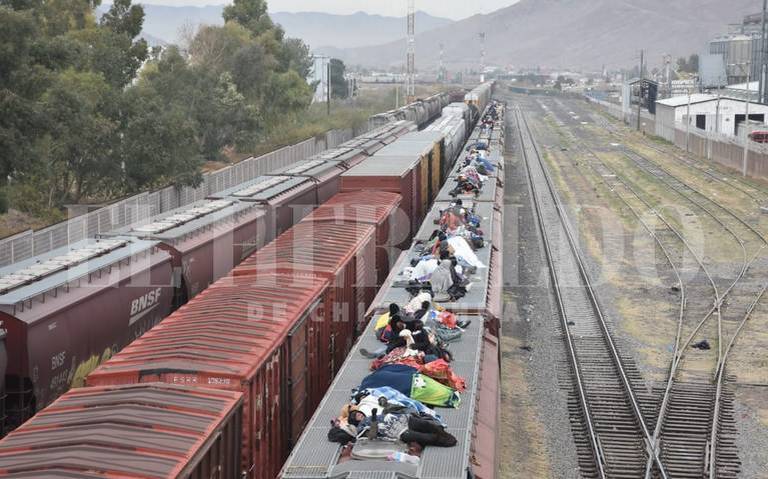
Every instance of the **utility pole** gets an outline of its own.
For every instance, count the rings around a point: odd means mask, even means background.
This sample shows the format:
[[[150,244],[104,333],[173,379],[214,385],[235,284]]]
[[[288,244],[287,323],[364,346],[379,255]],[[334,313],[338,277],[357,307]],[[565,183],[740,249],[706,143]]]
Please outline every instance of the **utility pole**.
[[[665,57],[665,71],[667,87],[667,98],[672,98],[672,90],[671,67],[671,55],[667,54]]]
[[[640,56],[640,70],[639,74],[640,78],[639,83],[638,103],[637,122],[637,130],[640,131],[641,129],[641,113],[643,90],[644,68],[644,50],[641,49]]]
[[[749,86],[751,78],[751,62],[747,61],[746,63],[747,69],[747,86],[745,122],[744,146],[742,172],[743,176],[747,177],[747,172],[749,148],[749,133],[750,121],[749,117],[750,101],[751,92],[750,91]]]
[[[760,50],[760,73],[758,93],[758,101],[764,104],[766,101],[766,91],[768,88],[766,84],[766,20],[768,0],[763,0],[762,15]],[[749,92],[749,88],[747,88],[748,94]]]
[[[485,59],[486,51],[485,47],[486,33],[481,31],[479,34],[481,51],[480,52],[480,82],[484,84],[485,78]]]
[[[332,88],[331,73],[331,59],[329,58],[327,69],[327,115],[330,116],[331,112],[331,92]]]
[[[439,78],[441,83],[446,83],[446,78],[444,64],[444,49],[445,45],[441,42],[439,45],[440,52],[439,55],[439,67],[438,72]]]
[[[690,122],[691,124],[690,118],[691,96],[691,90],[692,89],[688,88],[688,97],[686,117],[686,153],[690,152],[689,146],[690,132]]]
[[[412,103],[415,99],[415,13],[415,0],[408,0],[407,29],[407,55],[406,62],[407,66],[406,81],[406,103]]]

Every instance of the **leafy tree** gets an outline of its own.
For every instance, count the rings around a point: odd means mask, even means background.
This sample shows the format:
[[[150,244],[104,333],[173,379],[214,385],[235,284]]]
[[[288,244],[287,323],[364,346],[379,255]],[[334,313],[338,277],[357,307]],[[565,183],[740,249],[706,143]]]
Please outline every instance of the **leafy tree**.
[[[344,99],[349,97],[348,85],[345,77],[346,67],[343,61],[333,58],[330,62],[330,71],[331,93],[333,98]]]
[[[273,118],[269,125],[278,125],[285,120],[291,120],[293,116],[307,108],[311,102],[313,93],[305,79],[299,76],[297,72],[290,70],[285,73],[274,73],[268,81],[267,91],[272,92],[266,100],[265,109],[268,117]]]
[[[245,97],[238,91],[230,73],[224,73],[212,83],[210,91],[213,95],[199,95],[200,101],[197,105],[195,113],[199,124],[202,126],[199,140],[202,153],[207,160],[217,160],[221,158],[223,148],[245,140],[246,131],[256,135],[259,126],[258,111],[252,106],[247,103]]]
[[[224,26],[205,26],[201,27],[189,46],[191,61],[195,66],[215,72],[220,73],[229,67],[231,62],[237,51],[250,43],[250,32],[237,23],[229,23]]]
[[[127,194],[171,183],[178,185],[196,185],[202,180],[199,169],[203,161],[196,143],[196,125],[180,105],[168,105],[158,93],[151,88],[139,87],[127,91],[122,102],[122,107],[126,112],[121,130],[123,136],[119,152],[120,159],[125,171],[124,186]]]
[[[42,100],[43,108],[50,121],[49,134],[51,171],[57,175],[57,183],[61,200],[78,202],[83,198],[107,186],[107,182],[118,174],[118,165],[109,159],[117,138],[117,124],[104,113],[107,103],[114,101],[109,85],[100,74],[92,72],[78,72],[74,70],[68,70],[57,76],[52,86],[45,94]]]
[[[142,39],[135,42],[126,33],[117,33],[108,28],[100,27],[72,32],[70,36],[84,46],[82,53],[76,61],[76,65],[83,70],[89,70],[100,72],[109,84],[116,88],[122,88],[130,83],[135,78],[139,68],[149,55],[146,42]]]
[[[252,43],[243,47],[236,52],[233,58],[232,65],[232,70],[233,79],[241,92],[248,94],[253,98],[257,98],[259,93],[263,89],[266,82],[269,77],[269,71],[274,69],[274,60],[259,43]]]
[[[310,53],[309,47],[300,39],[293,38],[289,38],[284,41],[283,47],[279,56],[281,71],[294,70],[303,78],[309,77],[313,63]]]
[[[115,0],[108,12],[103,15],[99,24],[118,34],[124,34],[132,39],[138,36],[141,32],[143,26],[144,16],[144,11],[142,6],[138,5],[131,5],[131,0]]]
[[[232,4],[225,7],[223,13],[223,19],[227,22],[236,22],[250,31],[253,35],[258,36],[266,32],[275,28],[273,23],[267,13],[267,4],[265,0],[234,0]]]

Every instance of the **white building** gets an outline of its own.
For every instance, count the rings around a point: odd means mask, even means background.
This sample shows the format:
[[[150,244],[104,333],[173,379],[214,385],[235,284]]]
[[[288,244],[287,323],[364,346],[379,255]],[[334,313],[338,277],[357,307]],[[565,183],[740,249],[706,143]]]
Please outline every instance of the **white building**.
[[[329,67],[331,58],[326,56],[313,55],[313,66],[309,78],[306,80],[311,84],[317,82],[317,86],[313,98],[313,103],[327,101],[329,82]]]
[[[689,128],[731,136],[744,136],[740,128],[745,122],[747,103],[740,99],[721,97],[711,94],[693,94],[674,97],[668,99],[657,101],[656,120],[656,134],[670,141],[674,141],[675,128],[682,129]],[[751,125],[750,130],[762,128],[768,118],[768,105],[749,103],[749,117]]]

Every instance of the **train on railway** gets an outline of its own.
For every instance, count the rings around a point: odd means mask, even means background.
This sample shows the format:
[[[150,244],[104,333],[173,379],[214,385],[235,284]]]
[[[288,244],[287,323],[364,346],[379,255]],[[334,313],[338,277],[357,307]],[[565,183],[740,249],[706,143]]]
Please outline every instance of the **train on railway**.
[[[78,397],[95,406],[102,396],[130,397],[142,404],[144,394],[199,397],[199,391],[227,390],[205,427],[179,426],[191,440],[188,455],[171,459],[167,475],[152,475],[141,470],[144,465],[133,464],[135,477],[207,477],[203,470],[240,471],[247,477],[274,477],[350,351],[358,332],[365,328],[366,312],[401,246],[409,243],[421,222],[433,201],[445,192],[437,187],[456,176],[452,158],[446,156],[446,135],[439,132],[414,132],[406,125],[401,138],[387,143],[368,134],[271,177],[291,177],[325,166],[316,162],[337,158],[357,164],[325,178],[337,182],[340,191],[319,208],[301,211],[294,227],[279,228],[280,213],[270,213],[277,238],[251,253],[242,245],[238,256],[228,249],[223,255],[222,264],[241,264],[228,272],[212,269],[210,285],[197,294],[173,314],[89,375],[86,381],[91,387],[70,391],[40,415],[59,433],[44,435],[39,426],[22,427],[0,443],[0,469],[6,477],[29,477],[39,471],[57,471],[56,450],[66,440],[72,451],[79,447],[66,438],[88,438],[87,430],[106,430],[85,415],[83,422],[57,422],[57,409]],[[174,279],[181,284],[194,272],[181,268],[182,255],[163,240],[125,231],[92,242],[124,249],[128,243],[136,255],[119,261],[104,254],[103,270],[120,272],[111,264],[131,264],[141,257],[147,265],[162,264],[164,269],[144,284],[168,284],[168,289],[151,290],[136,301],[137,316],[150,308],[159,315],[174,308]],[[205,204],[225,209],[235,205],[271,205],[258,195],[276,185],[264,179],[211,198]],[[96,441],[99,457],[73,453],[73,470],[109,471],[108,465],[116,466],[125,450],[115,443]],[[395,181],[397,173],[381,183],[360,179],[355,169],[365,163],[393,163],[411,182]],[[37,451],[35,465],[14,460],[31,447]],[[325,199],[334,190],[321,191],[323,182],[315,182],[315,197]],[[141,420],[130,419],[125,427],[146,430]],[[115,352],[110,351],[88,363],[87,371]],[[296,198],[284,190],[273,205]],[[92,261],[84,260],[88,266],[88,281],[95,281],[99,273],[90,270]],[[47,299],[66,297],[72,285]],[[238,451],[236,468],[232,469],[232,450]],[[158,429],[171,422],[157,418]],[[488,201],[485,190],[477,202]],[[68,435],[70,427],[83,435]]]
[[[449,104],[451,98],[448,93],[439,93],[392,110],[382,113],[374,115],[369,118],[369,128],[374,129],[391,123],[395,121],[411,121],[420,125],[426,124],[432,119],[436,118],[441,112],[443,108]]]
[[[252,253],[288,229],[321,204],[340,191],[341,174],[420,125],[410,121],[400,120],[380,126],[348,142],[285,168],[154,217],[147,221],[60,248],[13,265],[0,269],[0,355],[0,436],[19,425],[71,387],[81,385],[86,375],[104,360],[110,357],[229,271]],[[419,117],[424,122],[431,120],[440,111]]]

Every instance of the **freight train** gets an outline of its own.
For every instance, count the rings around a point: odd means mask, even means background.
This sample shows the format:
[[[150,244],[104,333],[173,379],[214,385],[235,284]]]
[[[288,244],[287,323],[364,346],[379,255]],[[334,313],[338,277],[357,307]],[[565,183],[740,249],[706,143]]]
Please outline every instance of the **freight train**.
[[[404,120],[411,121],[421,126],[440,115],[443,108],[449,104],[450,100],[450,95],[446,93],[438,93],[422,100],[418,100],[397,109],[375,115],[369,118],[369,128],[374,129],[383,126],[395,121]]]
[[[131,226],[97,238],[84,240],[0,269],[0,321],[7,336],[0,349],[0,370],[5,369],[5,388],[0,390],[0,435],[19,425],[72,386],[82,385],[85,376],[104,360],[110,357],[232,269],[246,257],[286,230],[339,190],[341,173],[418,126],[411,122],[399,121],[373,130],[354,140],[272,174],[258,177],[246,183],[181,208],[159,215],[144,223]]]
[[[466,172],[461,163],[454,166],[449,179],[437,195],[437,200],[414,236],[412,247],[401,255],[366,315],[367,326],[333,382],[278,476],[282,479],[302,479],[372,477],[384,479],[414,478],[464,479],[469,477],[487,479],[496,478],[498,469],[498,433],[500,378],[500,333],[502,313],[503,189],[503,118],[499,117],[493,128],[481,128],[477,135],[493,138],[486,146],[489,150],[488,161],[495,167],[479,192],[468,193],[456,189],[458,177]],[[420,458],[402,462],[385,460],[389,451],[401,450],[407,446],[384,442],[377,444],[368,441],[362,444],[359,451],[352,445],[329,441],[329,429],[354,394],[353,390],[371,373],[371,360],[364,357],[363,352],[376,351],[382,344],[375,328],[381,327],[377,318],[390,313],[389,304],[398,304],[401,309],[413,299],[413,283],[407,273],[426,253],[424,247],[434,236],[434,232],[446,212],[456,207],[456,200],[462,200],[462,206],[478,219],[484,235],[484,245],[475,252],[482,266],[473,274],[465,296],[436,304],[455,315],[458,323],[467,325],[460,340],[450,343],[453,371],[465,379],[467,385],[458,409],[436,409],[447,425],[447,431],[457,439],[456,447],[447,448],[428,446],[421,451]]]
[[[153,326],[230,270],[246,257],[273,239],[339,191],[340,174],[436,116],[432,106],[416,117],[420,123],[402,120],[381,125],[348,142],[298,163],[177,209],[153,217],[148,221],[69,245],[19,263],[0,269],[0,437],[20,424],[72,386],[77,386],[92,369]],[[422,110],[421,102],[410,108]]]
[[[211,286],[90,376],[89,384],[168,382],[191,388],[218,388],[242,391],[243,405],[230,401],[230,410],[222,415],[244,429],[235,449],[241,448],[241,469],[250,477],[272,477],[349,350],[365,306],[369,304],[377,286],[388,271],[393,243],[407,243],[412,233],[411,217],[423,213],[423,193],[430,203],[439,192],[429,187],[434,178],[447,178],[444,139],[438,135],[433,138],[411,138],[404,154],[413,155],[408,173],[414,183],[374,191],[368,186],[355,186],[341,174],[340,189],[350,192],[335,197],[266,247],[265,253],[248,256],[242,266],[214,282]],[[141,244],[143,257],[170,264],[168,275],[184,276],[179,255],[164,243],[123,234],[94,242],[114,245]],[[367,135],[309,161],[344,158],[351,163],[356,155],[365,163],[367,156],[385,150],[382,141]],[[146,309],[166,311],[173,307],[168,290],[153,290],[132,301],[140,318]],[[183,460],[183,469],[212,466],[210,445],[222,446],[221,441],[201,436],[196,452]],[[254,188],[266,179],[209,201],[267,204],[260,196],[266,188]],[[130,264],[137,259],[122,257],[123,264],[110,257],[98,262],[112,274],[115,265]],[[24,426],[1,444],[13,444],[12,438],[36,438]],[[0,451],[2,457],[15,458],[19,448],[12,445]],[[91,271],[91,262],[85,263],[89,281],[103,277],[103,272]],[[173,284],[173,279],[154,277],[145,284]],[[231,424],[219,423],[204,431],[231,430]],[[93,391],[93,395],[120,393],[121,387]],[[402,212],[402,193],[410,194],[411,206]],[[299,175],[319,165],[315,162],[307,170],[286,172],[276,176]],[[65,296],[73,285],[68,285],[47,299]],[[50,436],[40,443],[40,450],[56,445]],[[88,362],[88,371],[114,351]],[[119,454],[121,448],[109,443],[100,446]],[[280,407],[282,401],[296,406],[295,413]],[[54,412],[58,404],[81,391],[73,391],[51,407]],[[43,459],[38,463],[41,471],[52,466]],[[226,455],[216,452],[215,461],[226,461]],[[114,304],[96,313],[111,314]],[[0,458],[0,471],[10,472],[6,465]],[[82,458],[86,463],[92,460],[86,453]],[[385,151],[376,162],[389,157]],[[143,393],[133,391],[138,401]],[[198,477],[183,475],[170,475],[166,477]]]

